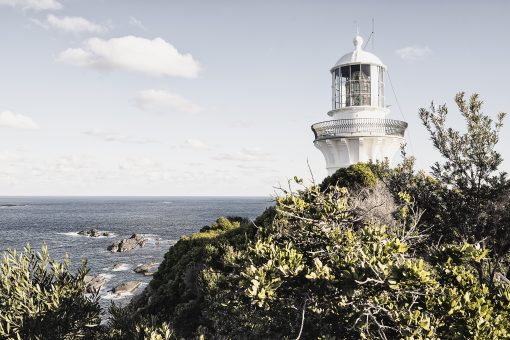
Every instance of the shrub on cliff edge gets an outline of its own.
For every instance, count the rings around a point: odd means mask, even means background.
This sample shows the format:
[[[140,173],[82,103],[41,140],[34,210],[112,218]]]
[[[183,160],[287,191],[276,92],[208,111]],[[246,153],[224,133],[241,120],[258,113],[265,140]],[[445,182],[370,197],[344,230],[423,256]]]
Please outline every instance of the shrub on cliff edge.
[[[96,296],[88,297],[84,295],[84,278],[87,271],[85,262],[76,274],[71,273],[67,258],[61,263],[50,258],[44,244],[41,251],[37,253],[28,246],[21,253],[14,250],[8,250],[3,254],[0,264],[0,338],[17,339],[67,339],[94,338],[96,330],[98,330],[100,321],[100,308]]]

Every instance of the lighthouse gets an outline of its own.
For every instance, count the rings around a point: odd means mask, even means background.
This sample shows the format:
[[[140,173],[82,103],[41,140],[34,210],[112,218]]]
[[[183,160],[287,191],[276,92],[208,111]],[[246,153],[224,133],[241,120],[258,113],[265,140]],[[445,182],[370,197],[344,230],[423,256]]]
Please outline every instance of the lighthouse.
[[[385,118],[391,112],[385,104],[384,87],[384,75],[387,68],[378,57],[362,49],[363,39],[358,35],[353,39],[354,51],[342,56],[331,69],[332,81],[332,109],[327,113],[332,119],[311,125],[315,137],[314,144],[324,155],[329,176],[340,168],[359,162],[391,160],[401,145],[405,142],[404,134],[408,125],[407,122]]]

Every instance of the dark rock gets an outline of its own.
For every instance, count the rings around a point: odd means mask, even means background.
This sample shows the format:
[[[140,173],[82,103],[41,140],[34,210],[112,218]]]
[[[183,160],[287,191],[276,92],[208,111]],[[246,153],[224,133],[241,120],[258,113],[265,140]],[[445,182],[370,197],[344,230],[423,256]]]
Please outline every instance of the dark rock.
[[[116,294],[126,294],[131,293],[139,287],[141,283],[137,281],[127,281],[129,282],[122,283],[118,285],[112,289],[112,292]]]
[[[85,289],[86,293],[93,293],[97,292],[101,289],[105,282],[105,277],[101,275],[94,276],[86,275],[84,279],[85,285]]]
[[[132,250],[138,246],[142,247],[146,244],[146,239],[140,234],[133,234],[129,239],[125,239],[118,241],[115,242],[109,246],[108,246],[107,250],[111,251],[112,252],[124,252]]]
[[[94,237],[106,236],[107,237],[111,235],[111,233],[110,232],[100,231],[94,228],[90,229],[87,229],[79,231],[78,234],[83,236]]]

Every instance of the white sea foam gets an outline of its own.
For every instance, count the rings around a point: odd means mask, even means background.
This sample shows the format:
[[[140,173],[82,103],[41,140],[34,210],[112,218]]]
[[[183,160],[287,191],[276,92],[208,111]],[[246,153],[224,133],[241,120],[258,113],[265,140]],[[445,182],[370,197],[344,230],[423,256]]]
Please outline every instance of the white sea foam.
[[[172,239],[165,239],[161,238],[161,236],[157,234],[143,234],[143,235],[149,244],[171,244],[176,242],[176,240]]]
[[[110,281],[115,275],[114,274],[104,273],[100,273],[102,274],[98,274],[103,277],[104,277],[106,282]]]
[[[111,232],[110,231],[108,236],[100,236],[96,238],[111,238],[119,236],[115,233]]]
[[[102,299],[109,300],[117,300],[125,298],[134,294],[130,293],[126,293],[120,294],[114,293],[110,291],[110,292],[107,293],[101,296]]]
[[[131,265],[125,263],[121,263],[117,268],[113,268],[110,270],[115,271],[125,271],[130,269],[131,267]]]
[[[102,236],[94,237],[83,235],[77,234],[80,232],[78,231],[75,231],[71,232],[59,232],[58,234],[67,236],[76,237],[85,237],[93,239],[110,238],[117,237],[117,235],[116,233],[108,232],[110,233],[109,236]]]
[[[58,234],[68,236],[75,237],[79,237],[83,235],[80,235],[76,232],[60,232],[56,234]]]

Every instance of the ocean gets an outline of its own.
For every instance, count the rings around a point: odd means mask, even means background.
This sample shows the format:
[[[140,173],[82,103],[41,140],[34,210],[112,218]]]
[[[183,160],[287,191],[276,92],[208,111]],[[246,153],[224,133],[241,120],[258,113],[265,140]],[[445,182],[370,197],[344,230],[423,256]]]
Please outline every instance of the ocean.
[[[143,283],[133,294],[140,293],[152,278],[132,271],[137,265],[152,262],[161,262],[165,253],[182,235],[188,235],[213,222],[220,216],[239,216],[253,219],[274,203],[269,197],[0,197],[0,250],[4,251],[9,248],[22,249],[28,242],[34,250],[40,250],[43,243],[47,244],[50,255],[55,259],[61,260],[67,254],[74,268],[81,263],[81,259],[86,259],[91,275],[103,275],[107,280],[100,293],[102,306],[108,308],[111,299],[122,305],[130,301],[130,295],[118,296],[110,291],[117,284],[128,281],[138,281]],[[112,253],[106,249],[114,241],[130,237],[134,233],[141,233],[149,240],[144,247],[121,253]],[[92,228],[110,232],[112,236],[95,238],[77,235],[80,230]],[[113,270],[115,263],[119,265]]]

